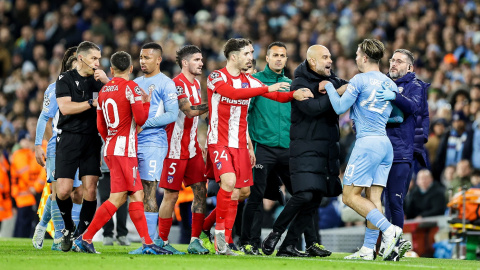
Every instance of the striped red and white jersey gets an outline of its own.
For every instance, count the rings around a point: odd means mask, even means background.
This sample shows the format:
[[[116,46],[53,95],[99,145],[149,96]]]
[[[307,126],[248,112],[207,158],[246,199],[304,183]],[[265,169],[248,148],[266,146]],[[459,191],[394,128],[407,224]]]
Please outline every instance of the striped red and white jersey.
[[[97,109],[97,128],[105,141],[104,156],[114,156],[137,157],[137,137],[136,126],[144,124],[148,117],[149,103],[143,104],[141,95],[141,91],[139,87],[135,82],[122,79],[122,78],[115,77],[104,86],[99,93]]]
[[[265,86],[261,82],[247,74],[241,73],[237,76],[232,76],[225,68],[212,72],[207,79],[207,91],[209,99],[209,125],[207,137],[207,144],[214,144],[236,148],[248,148],[247,135],[248,131],[247,116],[250,98],[244,99],[232,99],[221,95],[216,90],[226,83],[239,91],[243,88],[253,88]]]
[[[189,159],[195,157],[196,154],[200,153],[200,149],[197,140],[197,132],[199,116],[196,116],[192,118],[188,118],[183,111],[179,110],[178,116],[176,121],[168,125],[165,129],[167,133],[168,143],[168,151],[167,158],[174,159]],[[202,101],[201,98],[201,89],[199,81],[195,79],[194,83],[189,82],[187,78],[181,73],[173,79],[176,87],[178,99],[187,98],[190,102],[192,106],[200,105]]]

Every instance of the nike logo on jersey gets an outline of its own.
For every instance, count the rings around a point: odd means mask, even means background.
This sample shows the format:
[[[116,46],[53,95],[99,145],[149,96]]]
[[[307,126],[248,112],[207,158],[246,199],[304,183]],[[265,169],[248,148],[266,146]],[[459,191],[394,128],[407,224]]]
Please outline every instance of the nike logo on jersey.
[[[250,179],[246,179],[245,181],[244,179],[244,183],[248,182],[249,180]]]

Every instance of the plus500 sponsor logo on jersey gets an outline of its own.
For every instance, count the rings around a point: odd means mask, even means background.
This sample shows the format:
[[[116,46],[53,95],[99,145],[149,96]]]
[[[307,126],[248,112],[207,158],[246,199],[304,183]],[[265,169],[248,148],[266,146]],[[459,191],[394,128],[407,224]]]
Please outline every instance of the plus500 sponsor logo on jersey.
[[[234,100],[226,97],[222,97],[221,100],[221,102],[228,103],[228,104],[241,105],[248,105],[250,101],[249,99]]]

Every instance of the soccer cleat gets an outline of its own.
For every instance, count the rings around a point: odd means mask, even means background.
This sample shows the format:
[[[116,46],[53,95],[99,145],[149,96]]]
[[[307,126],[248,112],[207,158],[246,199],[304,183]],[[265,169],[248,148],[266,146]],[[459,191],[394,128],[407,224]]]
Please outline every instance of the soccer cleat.
[[[62,244],[59,242],[63,240],[61,239],[57,239],[60,241],[56,241],[58,240],[56,239],[53,240],[52,249],[54,251],[62,251]]]
[[[276,244],[277,244],[281,237],[281,234],[277,232],[272,231],[264,240],[262,243],[262,250],[265,255],[270,255],[274,252]]]
[[[262,255],[262,253],[261,253],[256,245],[252,245],[248,244],[243,246],[239,249],[247,255]]]
[[[43,243],[47,227],[44,227],[40,225],[40,222],[35,228],[34,237],[33,235],[32,242],[34,248],[38,249],[42,249],[43,247]]]
[[[81,235],[76,239],[75,240],[73,245],[77,252],[79,249],[79,252],[88,253],[101,254],[95,250],[93,243],[88,243],[87,241],[83,240],[83,235]]]
[[[155,245],[156,245],[166,250],[171,252],[174,255],[184,255],[187,253],[183,252],[182,252],[176,249],[168,243],[167,244],[160,238],[154,240]]]
[[[142,253],[143,254],[162,255],[172,255],[173,253],[153,243],[149,245],[143,244]]]
[[[215,248],[214,244],[211,242],[210,238],[211,237],[204,232],[206,231],[202,231],[201,235],[200,233],[200,239],[202,240],[203,248],[204,246],[208,250],[210,254],[215,254],[216,251]]]
[[[114,238],[112,237],[104,237],[103,240],[103,245],[108,246],[113,246],[114,244]]]
[[[229,243],[228,246],[230,250],[238,255],[245,255],[245,253],[239,249],[237,247],[234,243]]]
[[[392,252],[397,243],[402,236],[403,232],[401,228],[395,225],[390,225],[393,226],[393,232],[389,233],[388,235],[385,233],[382,234],[382,240],[384,247],[383,258],[386,259]],[[388,231],[390,228],[386,230]]]
[[[376,256],[376,253],[374,249],[370,249],[363,246],[361,246],[363,247],[356,252],[351,255],[344,257],[344,259],[349,260],[368,260],[370,261],[375,260]]]
[[[294,245],[289,245],[285,247],[280,247],[280,248],[276,254],[276,256],[281,257],[309,257],[309,254],[298,251]]]
[[[307,248],[306,252],[309,256],[310,257],[327,257],[331,255],[333,253],[325,248],[324,246],[319,244],[320,243],[314,243],[309,247]]]
[[[200,239],[194,239],[189,245],[187,250],[189,254],[208,254],[209,252],[209,250],[202,245],[202,242],[204,242]]]
[[[398,250],[398,254],[400,259],[404,257],[406,252],[407,252],[412,249],[412,245],[411,241],[403,239],[400,239],[399,241]]]
[[[398,251],[399,251],[398,247],[394,247],[393,251],[392,251],[388,257],[383,259],[385,261],[399,261],[400,259],[400,257]]]
[[[75,225],[73,225],[73,228],[69,229],[65,228],[62,230],[63,238],[62,236],[61,247],[62,251],[67,252],[71,250],[72,248],[73,243],[74,239],[73,236],[76,229]]]
[[[135,250],[130,251],[129,254],[133,255],[146,254],[148,253],[144,253],[144,247],[142,247],[144,246],[140,247]],[[150,254],[149,252],[148,254]]]
[[[225,232],[223,231],[217,231],[216,229],[215,234],[215,238],[214,242],[216,253],[217,254],[226,255],[228,254],[224,254],[227,252],[228,246],[225,239]]]
[[[117,241],[119,245],[124,246],[130,246],[131,244],[127,237],[125,236],[119,236],[121,237],[117,237]]]

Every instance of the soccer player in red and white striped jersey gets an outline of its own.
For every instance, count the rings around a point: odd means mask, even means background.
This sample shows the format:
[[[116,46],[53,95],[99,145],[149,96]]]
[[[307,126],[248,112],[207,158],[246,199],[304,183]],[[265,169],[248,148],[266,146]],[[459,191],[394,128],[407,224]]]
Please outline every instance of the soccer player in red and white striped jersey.
[[[167,156],[164,162],[159,186],[165,190],[164,197],[159,209],[159,235],[166,244],[164,248],[174,248],[168,245],[168,237],[172,223],[172,214],[183,184],[192,188],[194,195],[192,206],[192,222],[191,241],[187,251],[192,254],[205,254],[209,252],[202,244],[199,237],[202,230],[206,207],[206,179],[204,175],[205,165],[197,138],[198,116],[208,111],[208,104],[202,104],[200,83],[195,77],[201,75],[203,66],[201,50],[197,46],[187,45],[177,51],[177,63],[181,68],[181,73],[173,79],[177,90],[179,111],[177,120],[166,127],[168,142],[168,149]]]
[[[275,92],[278,90],[290,87],[288,83],[279,83],[267,86],[244,72],[252,65],[253,55],[253,47],[250,40],[244,39],[229,39],[225,45],[224,54],[227,59],[226,67],[211,73],[208,78],[207,82],[209,101],[209,110],[210,122],[207,136],[208,152],[212,162],[216,181],[220,183],[220,189],[217,195],[216,222],[215,231],[215,246],[217,254],[228,255],[235,255],[226,244],[231,236],[231,229],[235,220],[240,193],[244,197],[248,197],[249,187],[253,185],[252,168],[255,164],[255,159],[252,147],[248,148],[249,140],[247,126],[247,115],[250,98],[259,95],[281,102],[287,102],[293,99],[303,100],[314,96],[307,90],[284,92]]]
[[[120,206],[126,202],[128,194],[130,197],[129,214],[142,240],[144,253],[167,254],[171,253],[155,245],[149,235],[143,205],[143,188],[138,171],[137,148],[137,125],[143,125],[147,119],[150,106],[151,94],[147,95],[135,82],[129,80],[129,75],[133,69],[131,57],[128,53],[122,51],[111,55],[111,72],[115,77],[101,89],[98,97],[97,116],[97,128],[105,142],[104,153],[104,158],[111,172],[111,193],[109,199],[102,204],[97,211],[91,223],[82,235],[75,240],[74,245],[84,252],[96,253],[92,240],[94,236],[112,217]]]

